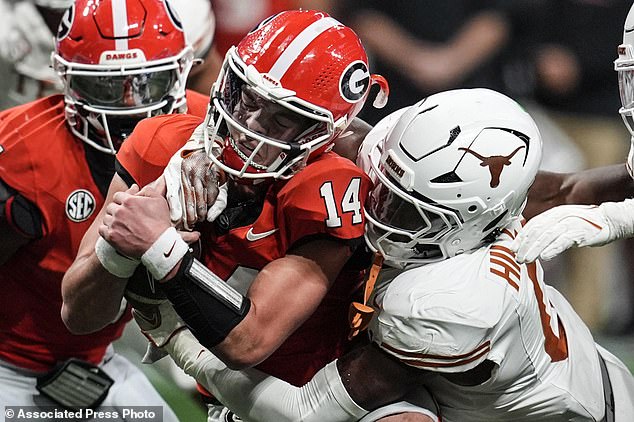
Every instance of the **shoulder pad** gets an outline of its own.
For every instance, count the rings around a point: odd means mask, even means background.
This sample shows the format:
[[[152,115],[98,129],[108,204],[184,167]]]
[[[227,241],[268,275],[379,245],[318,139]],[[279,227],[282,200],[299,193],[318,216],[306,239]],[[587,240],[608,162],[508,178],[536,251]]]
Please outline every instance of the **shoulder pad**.
[[[487,323],[477,320],[469,310],[469,304],[461,304],[460,298],[451,299],[453,294],[451,289],[432,288],[424,280],[425,275],[424,266],[406,271],[394,279],[382,297],[379,315],[372,329],[373,340],[384,350],[409,365],[432,371],[451,372],[463,372],[476,366],[484,360],[491,349],[490,336],[490,328]]]
[[[159,178],[172,155],[189,140],[191,134],[201,121],[199,117],[186,114],[174,114],[170,115],[163,115],[145,119],[138,124],[131,135],[122,145],[117,155],[118,162],[141,187]]]

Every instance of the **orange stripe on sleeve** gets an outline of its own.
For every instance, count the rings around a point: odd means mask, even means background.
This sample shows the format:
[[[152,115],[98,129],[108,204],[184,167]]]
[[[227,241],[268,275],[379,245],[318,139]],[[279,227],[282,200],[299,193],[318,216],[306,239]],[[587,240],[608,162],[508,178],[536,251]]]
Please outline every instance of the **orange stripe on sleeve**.
[[[402,361],[412,366],[423,367],[452,367],[464,365],[480,358],[491,350],[490,341],[487,341],[470,352],[463,354],[446,356],[404,351],[385,343],[381,343],[381,347],[391,352],[395,355]]]

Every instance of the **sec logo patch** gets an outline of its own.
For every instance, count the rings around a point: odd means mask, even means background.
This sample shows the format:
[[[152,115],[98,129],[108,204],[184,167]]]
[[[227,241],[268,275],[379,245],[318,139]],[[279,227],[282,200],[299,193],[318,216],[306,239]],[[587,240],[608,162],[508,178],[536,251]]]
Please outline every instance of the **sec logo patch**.
[[[95,197],[87,190],[83,189],[79,189],[72,192],[68,197],[66,201],[66,214],[69,219],[74,222],[81,222],[86,220],[94,213],[96,204]]]

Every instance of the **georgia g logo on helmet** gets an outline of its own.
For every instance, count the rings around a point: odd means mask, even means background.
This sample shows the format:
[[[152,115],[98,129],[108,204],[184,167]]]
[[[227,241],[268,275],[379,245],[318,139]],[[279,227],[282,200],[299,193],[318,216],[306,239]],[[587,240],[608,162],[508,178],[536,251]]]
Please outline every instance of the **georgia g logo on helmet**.
[[[352,103],[360,101],[365,95],[370,85],[370,75],[369,70],[365,62],[358,60],[348,65],[342,74],[339,85],[341,95],[347,102]]]
[[[58,29],[57,36],[57,40],[60,41],[66,37],[70,32],[74,18],[75,14],[75,5],[73,4],[64,14],[59,24]]]

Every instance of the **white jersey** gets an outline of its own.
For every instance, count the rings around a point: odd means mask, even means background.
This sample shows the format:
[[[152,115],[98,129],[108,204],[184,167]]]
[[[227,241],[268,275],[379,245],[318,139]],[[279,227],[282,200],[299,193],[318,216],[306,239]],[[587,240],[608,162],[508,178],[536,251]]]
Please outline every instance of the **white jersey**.
[[[457,385],[440,376],[432,377],[429,388],[441,407],[443,421],[589,421],[603,419],[605,404],[597,348],[589,330],[562,295],[544,283],[542,269],[539,263],[519,265],[508,247],[519,227],[518,222],[506,230],[495,243],[471,253],[405,271],[383,271],[373,300],[380,313],[370,327],[371,338],[385,351],[411,366],[440,373],[464,373],[488,359],[496,364],[491,378],[482,384],[468,387]]]

